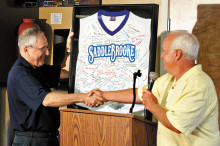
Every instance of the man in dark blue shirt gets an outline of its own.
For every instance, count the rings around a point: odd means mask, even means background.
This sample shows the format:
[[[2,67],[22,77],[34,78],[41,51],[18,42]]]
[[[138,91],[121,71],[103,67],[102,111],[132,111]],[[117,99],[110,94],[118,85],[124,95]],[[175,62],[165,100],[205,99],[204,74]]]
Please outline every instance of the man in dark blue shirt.
[[[47,40],[43,32],[37,29],[32,28],[26,30],[19,36],[18,43],[19,49],[21,54],[12,67],[9,73],[8,78],[7,86],[9,105],[9,109],[12,126],[15,131],[15,137],[13,145],[38,146],[58,146],[57,133],[59,127],[60,121],[60,113],[57,107],[72,104],[78,102],[83,102],[92,106],[96,106],[96,104],[103,104],[104,100],[101,96],[97,95],[90,95],[90,93],[75,94],[71,94],[57,93],[51,92],[50,88],[56,86],[60,78],[68,78],[68,71],[62,70],[60,66],[53,66],[45,65],[45,57],[49,56],[48,44]],[[70,33],[67,42],[67,48],[69,48],[70,44],[73,33]]]

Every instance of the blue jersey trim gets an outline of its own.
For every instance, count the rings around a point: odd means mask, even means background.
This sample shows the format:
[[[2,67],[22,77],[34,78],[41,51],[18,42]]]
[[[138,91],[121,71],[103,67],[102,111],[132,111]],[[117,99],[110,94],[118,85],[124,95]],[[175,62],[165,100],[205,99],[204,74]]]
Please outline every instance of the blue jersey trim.
[[[122,11],[118,12],[110,12],[102,10],[99,10],[98,13],[98,20],[101,26],[104,30],[105,32],[112,36],[118,32],[123,28],[127,21],[129,17],[129,11],[127,10]],[[105,25],[101,17],[101,15],[109,16],[113,16],[118,17],[116,16],[121,16],[125,15],[125,17],[121,24],[113,31],[110,31]]]

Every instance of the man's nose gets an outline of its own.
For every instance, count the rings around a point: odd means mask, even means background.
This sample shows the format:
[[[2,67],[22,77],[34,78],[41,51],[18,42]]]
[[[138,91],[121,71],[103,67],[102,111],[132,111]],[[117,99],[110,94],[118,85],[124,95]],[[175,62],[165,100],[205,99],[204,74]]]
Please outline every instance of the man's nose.
[[[46,49],[45,53],[48,57],[50,53],[49,51],[49,48],[46,48]]]

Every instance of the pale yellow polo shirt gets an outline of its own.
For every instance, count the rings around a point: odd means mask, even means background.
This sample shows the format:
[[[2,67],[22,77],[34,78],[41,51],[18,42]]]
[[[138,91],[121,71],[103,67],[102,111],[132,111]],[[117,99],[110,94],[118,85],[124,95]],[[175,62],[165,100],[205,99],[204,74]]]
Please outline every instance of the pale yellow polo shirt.
[[[212,81],[208,75],[202,71],[201,65],[196,65],[188,71],[176,82],[175,77],[170,74],[166,74],[157,79],[154,85],[152,90],[153,94],[157,97],[159,104],[163,107],[168,110],[166,114],[168,119],[172,125],[180,131],[181,131],[181,134],[178,134],[170,130],[164,126],[158,121],[157,142],[157,146],[220,146],[220,137],[218,123],[218,101],[217,96],[214,85]],[[139,97],[142,97],[142,92],[144,91],[145,87],[138,89],[138,93]]]

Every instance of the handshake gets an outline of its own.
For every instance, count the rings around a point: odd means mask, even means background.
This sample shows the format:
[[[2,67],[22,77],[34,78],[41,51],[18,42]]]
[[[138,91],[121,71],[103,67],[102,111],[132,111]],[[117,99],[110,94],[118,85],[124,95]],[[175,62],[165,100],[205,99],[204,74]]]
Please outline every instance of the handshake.
[[[88,106],[91,107],[98,107],[100,105],[105,104],[103,103],[107,101],[108,100],[103,97],[103,93],[102,91],[98,89],[94,89],[87,93],[87,95],[83,97],[83,103]]]
[[[133,89],[131,88],[129,89],[120,90],[114,91],[104,91],[104,92],[98,89],[91,90],[91,91],[87,93],[83,93],[82,96],[81,96],[84,104],[90,107],[96,107],[103,104],[103,103],[107,101],[111,101],[123,103],[132,103],[133,101]],[[137,91],[136,94],[138,97],[137,99],[136,97],[136,103],[143,103],[144,105],[148,110],[156,104],[158,104],[157,98],[153,95],[151,91],[150,92],[147,88],[141,93],[143,94],[139,97]]]

